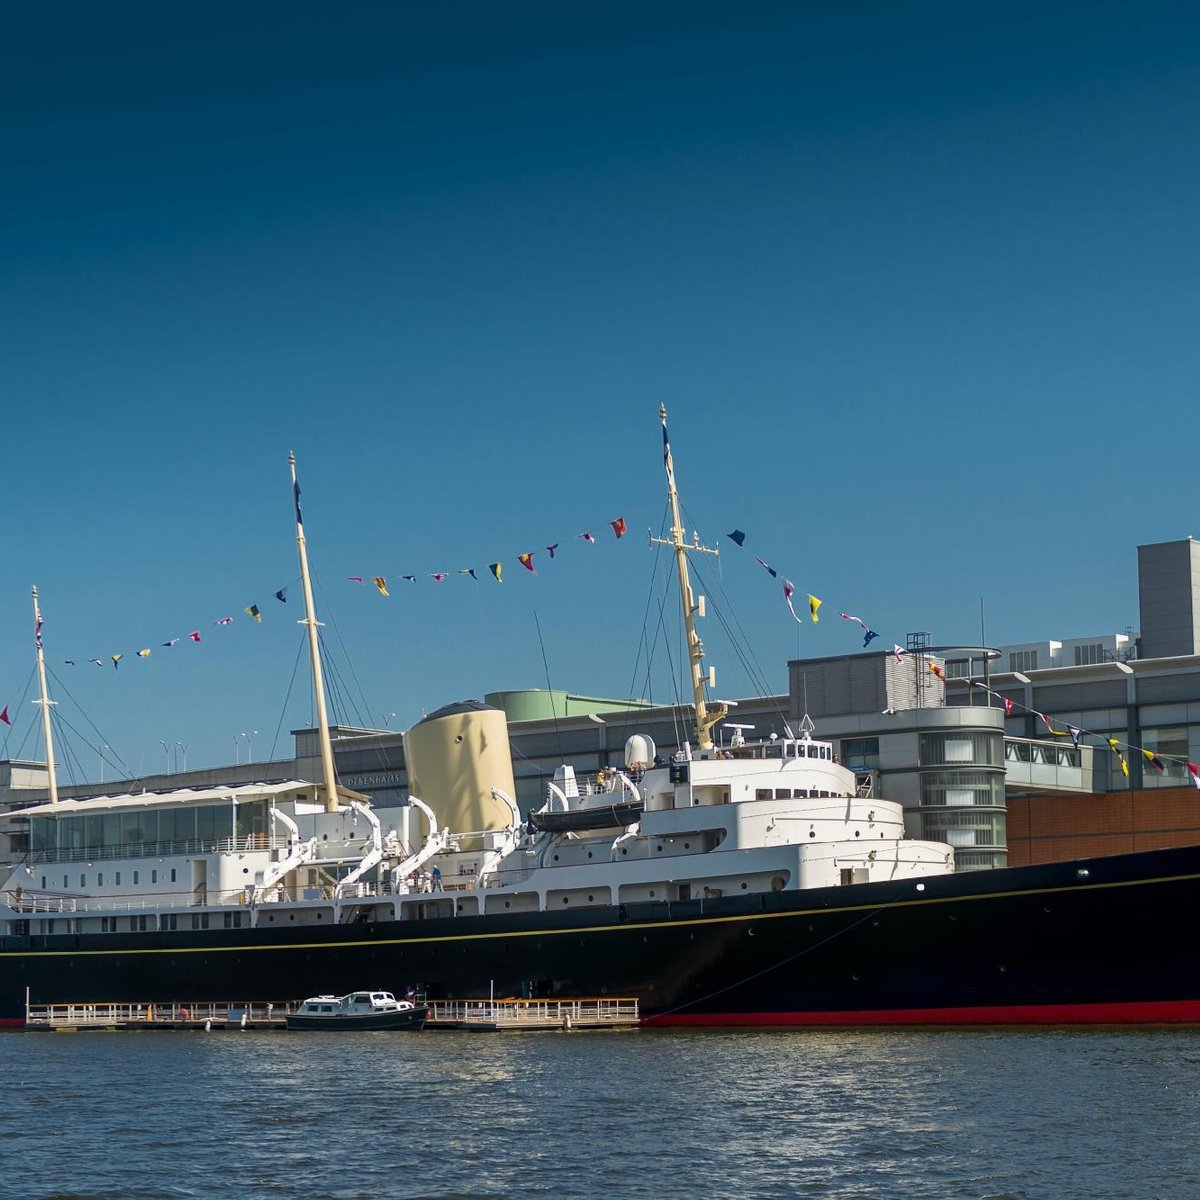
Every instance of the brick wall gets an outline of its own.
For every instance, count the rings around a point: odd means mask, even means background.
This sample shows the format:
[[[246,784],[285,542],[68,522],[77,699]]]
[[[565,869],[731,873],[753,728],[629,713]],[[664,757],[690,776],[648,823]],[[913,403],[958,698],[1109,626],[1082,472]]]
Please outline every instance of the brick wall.
[[[1008,865],[1017,866],[1186,845],[1200,844],[1200,791],[1190,786],[1082,795],[1038,795],[1007,799]]]

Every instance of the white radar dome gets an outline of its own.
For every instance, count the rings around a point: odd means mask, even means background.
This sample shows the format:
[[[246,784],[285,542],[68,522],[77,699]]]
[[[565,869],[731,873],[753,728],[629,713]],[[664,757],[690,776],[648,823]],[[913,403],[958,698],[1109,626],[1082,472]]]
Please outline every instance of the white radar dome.
[[[628,738],[625,745],[624,759],[627,767],[636,765],[649,766],[653,763],[656,755],[656,748],[653,739],[647,735],[635,734]]]

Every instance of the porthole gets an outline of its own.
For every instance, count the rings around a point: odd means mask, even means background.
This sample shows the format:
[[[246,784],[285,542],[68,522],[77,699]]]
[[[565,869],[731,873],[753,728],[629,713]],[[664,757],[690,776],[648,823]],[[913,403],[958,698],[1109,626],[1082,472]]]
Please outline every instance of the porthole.
[[[662,852],[663,848],[661,844],[656,847],[657,852]]]
[[[690,847],[690,843],[684,843],[684,849],[689,851]]]
[[[464,738],[462,734],[456,735],[455,742],[456,744],[460,744],[463,742]]]
[[[854,834],[856,838],[857,838],[861,836],[860,831],[856,829]]]
[[[624,855],[627,855],[627,851],[628,852],[626,848],[623,848],[621,852],[623,856]]]
[[[243,870],[243,874],[247,874],[249,872],[249,868],[245,867],[241,870]]]
[[[649,895],[652,899],[655,895],[655,891],[654,890],[650,890]]]
[[[562,903],[565,905],[569,903],[569,898],[565,896],[562,899]]]
[[[557,862],[558,860],[559,862],[559,856],[560,855],[556,854],[553,857],[553,861]]]
[[[509,901],[505,901],[505,908],[507,909],[511,907],[511,902]]]
[[[593,854],[590,850],[587,854],[587,858],[590,859],[593,857]]]
[[[747,882],[743,881],[741,884],[741,889],[743,890],[747,890],[748,886]]]
[[[810,830],[809,835],[810,838],[814,838],[817,836],[815,830]]]
[[[588,902],[593,902],[594,900],[594,895],[589,894],[587,900],[588,898]]]

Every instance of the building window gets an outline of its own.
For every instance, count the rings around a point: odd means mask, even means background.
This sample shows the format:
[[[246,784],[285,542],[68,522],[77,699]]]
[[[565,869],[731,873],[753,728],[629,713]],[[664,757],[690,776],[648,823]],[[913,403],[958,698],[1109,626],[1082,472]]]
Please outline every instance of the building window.
[[[1099,664],[1105,661],[1105,647],[1100,643],[1084,645],[1078,645],[1074,647],[1074,662],[1075,666]]]
[[[854,771],[879,770],[879,738],[868,738],[846,739],[841,740],[840,754],[843,764]]]
[[[1038,669],[1038,650],[1029,650],[1009,653],[1009,670],[1015,672],[1023,672]]]
[[[950,808],[979,807],[1004,808],[1004,775],[999,772],[972,770],[966,771],[921,772],[921,805]]]
[[[950,733],[924,733],[920,735],[919,748],[919,761],[922,766],[946,764],[959,764],[977,766],[1001,766],[1003,759],[1003,736],[998,732],[976,732],[963,731]]]

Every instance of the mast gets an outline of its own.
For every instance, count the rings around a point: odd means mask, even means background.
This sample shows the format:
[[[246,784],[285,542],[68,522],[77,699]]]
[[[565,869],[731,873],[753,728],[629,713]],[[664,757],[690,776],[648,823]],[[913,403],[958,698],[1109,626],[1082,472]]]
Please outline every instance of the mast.
[[[58,795],[53,747],[50,710],[54,702],[49,699],[41,633],[42,619],[38,602],[38,593],[35,585],[32,590],[35,629],[36,655],[39,683],[39,700],[33,702],[41,707],[49,792],[49,802],[51,806],[58,806]]]
[[[666,406],[660,403],[660,418],[662,423],[664,460],[672,520],[670,540],[651,537],[652,543],[672,546],[675,553],[692,680],[696,739],[699,750],[713,749],[711,731],[729,712],[727,705],[715,702],[710,706],[705,693],[705,684],[713,682],[714,673],[710,670],[707,682],[703,668],[704,648],[697,631],[695,617],[704,615],[703,596],[697,604],[693,598],[687,562],[688,551],[719,556],[719,550],[702,545],[696,532],[690,544],[685,541],[666,423]]]
[[[316,619],[300,505],[300,490],[296,473],[296,461],[294,452],[288,452],[294,499],[298,551],[305,605],[306,618],[299,622],[307,627],[311,661],[311,670],[318,722],[325,791],[325,807],[328,812],[338,812],[337,787],[327,713],[317,631],[321,623]]]

